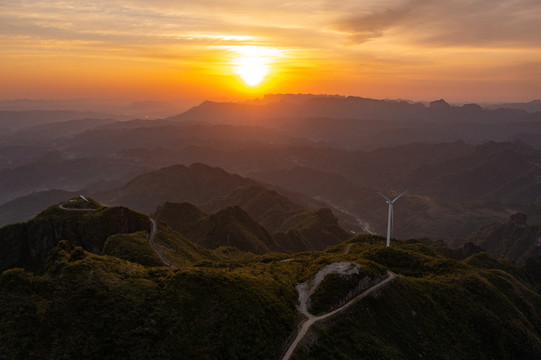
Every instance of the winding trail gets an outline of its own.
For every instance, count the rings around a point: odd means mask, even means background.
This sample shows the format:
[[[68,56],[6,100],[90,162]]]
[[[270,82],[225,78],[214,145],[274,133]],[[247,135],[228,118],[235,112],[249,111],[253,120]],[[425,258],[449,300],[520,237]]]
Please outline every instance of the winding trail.
[[[71,200],[64,202],[58,205],[58,209],[59,208],[66,211],[80,211],[78,212],[85,211],[96,211],[100,209],[90,208],[68,208],[63,205],[66,203],[73,202],[74,200],[75,199],[71,199]],[[79,195],[79,197],[87,203],[89,203],[89,200],[85,197],[83,195]]]
[[[155,242],[155,240],[157,233],[157,223],[155,219],[149,217],[152,225],[151,230],[149,234],[148,240],[151,246],[155,252],[159,257],[164,264],[168,266],[172,266],[171,264],[160,251],[158,247]],[[88,209],[80,208],[66,208],[63,203],[58,205],[58,208],[67,211],[85,212],[92,211],[96,211],[99,209],[87,208]],[[84,200],[88,202],[85,198],[81,196]]]
[[[155,252],[166,266],[172,266],[171,264],[163,255],[159,250],[158,247],[155,242],[155,238],[157,234],[157,224],[156,220],[150,217],[148,218],[150,219],[152,226],[151,231],[149,235],[149,242]]]
[[[99,209],[89,208],[65,208],[63,204],[61,204],[57,206],[59,207],[57,208],[67,211],[77,211],[81,212],[86,211],[96,211]]]
[[[300,303],[297,309],[308,318],[302,324],[302,326],[294,340],[281,360],[289,360],[298,345],[307,333],[311,326],[316,322],[330,317],[345,310],[359,300],[365,297],[371,293],[383,287],[395,278],[397,275],[387,270],[387,278],[369,288],[342,306],[330,312],[320,316],[316,316],[308,312],[308,303],[310,295],[306,288],[305,283],[297,285],[297,290],[299,293],[299,299]]]
[[[352,243],[348,244],[348,245],[344,253],[344,254],[348,254],[352,245],[354,244]]]

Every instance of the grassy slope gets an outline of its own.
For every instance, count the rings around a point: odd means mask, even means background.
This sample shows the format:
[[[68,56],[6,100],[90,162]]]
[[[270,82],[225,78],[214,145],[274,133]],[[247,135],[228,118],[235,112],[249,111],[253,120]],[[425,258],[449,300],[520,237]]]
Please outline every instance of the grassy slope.
[[[258,278],[215,268],[186,268],[180,269],[150,268],[111,257],[89,254],[76,247],[70,254],[57,248],[54,253],[55,261],[50,263],[46,275],[37,277],[19,269],[5,270],[0,279],[0,350],[6,358],[36,359],[40,358],[117,359],[272,359],[277,357],[283,341],[293,329],[295,316],[293,292],[283,284],[268,278]]]
[[[74,245],[78,245],[89,251],[100,254],[107,239],[111,235],[121,233],[130,233],[143,230],[148,231],[150,227],[150,221],[147,216],[123,207],[102,207],[95,211],[68,211],[52,206],[29,221],[25,223],[10,225],[0,228],[0,270],[16,266],[24,267],[36,271],[41,271],[48,253],[56,245],[59,240],[68,240]]]
[[[105,255],[113,256],[147,266],[163,266],[163,263],[151,246],[148,240],[148,233],[145,231],[140,231],[129,234],[118,234],[107,237],[102,253]]]
[[[419,358],[442,359],[541,359],[541,298],[532,285],[524,282],[502,270],[494,268],[486,269],[487,261],[480,267],[471,266],[465,263],[444,258],[420,242],[397,242],[391,249],[376,245],[368,245],[365,236],[363,245],[353,245],[351,257],[359,256],[370,259],[384,265],[402,276],[388,286],[353,306],[345,314],[317,324],[311,332],[311,340],[295,354],[294,359],[406,359]]]
[[[183,268],[147,267],[112,257],[89,254],[78,248],[67,251],[59,246],[52,251],[45,275],[38,277],[15,268],[4,272],[0,278],[0,352],[8,358],[122,358],[159,359],[175,358],[198,359],[278,359],[292,336],[300,319],[295,309],[297,298],[295,284],[309,279],[324,266],[336,261],[356,262],[371,277],[379,276],[388,268],[400,275],[392,283],[349,308],[345,313],[316,324],[294,356],[298,359],[400,359],[420,358],[443,359],[541,358],[541,298],[535,287],[524,279],[518,270],[511,271],[516,277],[501,269],[512,269],[512,264],[487,259],[478,254],[464,261],[450,260],[419,241],[393,242],[393,248],[382,247],[383,237],[362,236],[320,252],[252,255],[223,248],[205,253],[196,247],[180,257]],[[324,309],[336,302],[333,285],[319,290],[319,306]],[[171,229],[160,226],[161,241],[167,241],[172,250],[169,256],[175,256],[175,246],[185,250],[185,245],[177,245]],[[347,244],[353,244],[348,254],[344,254]],[[69,250],[69,245],[64,242],[60,245]],[[338,284],[340,291],[346,283]]]
[[[206,249],[190,241],[172,229],[164,223],[160,223],[155,241],[161,252],[173,265],[183,266],[190,265],[203,260],[217,260],[218,258],[213,252],[212,250]]]

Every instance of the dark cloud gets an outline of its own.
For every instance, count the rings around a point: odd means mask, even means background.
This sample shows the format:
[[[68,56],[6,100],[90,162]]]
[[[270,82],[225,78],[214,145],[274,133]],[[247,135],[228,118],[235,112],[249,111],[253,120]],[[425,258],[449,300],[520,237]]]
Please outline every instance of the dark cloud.
[[[402,24],[408,20],[415,11],[417,7],[426,2],[425,0],[412,0],[399,4],[392,7],[387,7],[367,12],[366,10],[357,14],[350,14],[345,16],[334,24],[337,29],[343,31],[350,33],[353,41],[361,43],[373,38],[383,36],[386,30]]]
[[[368,12],[360,12],[356,15],[346,15],[333,25],[339,30],[349,33],[351,40],[358,42],[364,42],[373,38],[385,35],[392,31],[396,34],[407,36],[409,41],[444,46],[531,46],[538,47],[541,36],[541,2],[529,0],[459,0],[442,2],[433,0],[410,0]]]

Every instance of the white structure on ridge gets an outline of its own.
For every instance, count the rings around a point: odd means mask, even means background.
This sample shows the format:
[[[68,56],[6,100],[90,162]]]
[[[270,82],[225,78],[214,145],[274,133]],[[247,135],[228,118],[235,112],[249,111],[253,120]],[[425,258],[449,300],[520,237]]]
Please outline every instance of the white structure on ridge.
[[[392,200],[391,200],[387,197],[381,193],[378,192],[379,195],[385,199],[389,206],[388,217],[387,239],[387,241],[386,246],[389,247],[390,245],[390,240],[392,223],[394,223],[393,204],[401,197],[410,190],[407,190],[402,193]]]

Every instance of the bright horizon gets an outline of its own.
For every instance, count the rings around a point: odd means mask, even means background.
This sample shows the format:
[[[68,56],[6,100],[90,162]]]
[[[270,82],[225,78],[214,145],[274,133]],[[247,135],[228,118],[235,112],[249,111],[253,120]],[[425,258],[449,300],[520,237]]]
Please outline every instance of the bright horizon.
[[[83,4],[59,1],[44,2],[7,0],[0,3],[0,72],[1,78],[0,99],[62,99],[81,98],[146,100],[213,99],[236,100],[257,98],[269,93],[337,94],[366,97],[426,101],[443,98],[452,103],[529,101],[541,98],[541,3],[527,0],[502,1],[466,0],[448,3],[427,0],[345,1],[338,3],[326,0],[293,2],[209,0],[202,2],[101,0]]]

